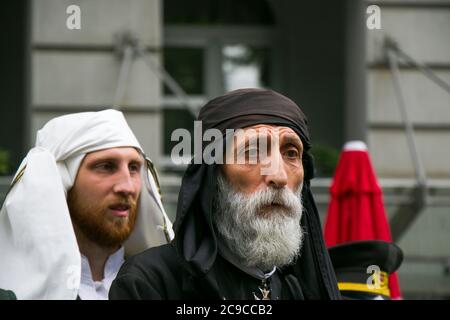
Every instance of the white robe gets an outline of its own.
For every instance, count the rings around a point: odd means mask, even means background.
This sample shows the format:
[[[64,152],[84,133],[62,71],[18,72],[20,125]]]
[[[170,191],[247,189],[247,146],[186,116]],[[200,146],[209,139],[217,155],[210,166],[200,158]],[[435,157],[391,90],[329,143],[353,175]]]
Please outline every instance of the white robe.
[[[81,162],[87,153],[115,147],[135,147],[144,153],[121,112],[112,109],[98,112],[86,112],[62,116],[49,121],[37,134],[36,145],[29,152],[21,164],[14,178],[13,185],[4,202],[0,212],[0,287],[14,291],[18,299],[76,299],[80,285],[81,269],[81,257],[73,229],[66,201],[67,192],[73,185]],[[172,226],[164,210],[155,180],[148,167],[143,165],[142,174],[143,182],[136,225],[130,237],[124,245],[126,255],[138,253],[148,248],[166,243],[173,238]]]

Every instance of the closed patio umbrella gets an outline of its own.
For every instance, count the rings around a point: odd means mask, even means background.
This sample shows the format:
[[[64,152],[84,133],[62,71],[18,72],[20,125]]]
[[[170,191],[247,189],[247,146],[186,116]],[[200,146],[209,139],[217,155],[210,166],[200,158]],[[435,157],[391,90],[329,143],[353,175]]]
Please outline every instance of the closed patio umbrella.
[[[391,234],[382,197],[382,191],[378,183],[365,143],[361,141],[352,141],[345,144],[337,166],[330,189],[331,197],[325,224],[325,240],[328,246],[332,246],[353,241],[368,240],[381,240],[392,242]],[[397,273],[393,273],[389,278],[389,286],[391,299],[401,299],[401,296]]]

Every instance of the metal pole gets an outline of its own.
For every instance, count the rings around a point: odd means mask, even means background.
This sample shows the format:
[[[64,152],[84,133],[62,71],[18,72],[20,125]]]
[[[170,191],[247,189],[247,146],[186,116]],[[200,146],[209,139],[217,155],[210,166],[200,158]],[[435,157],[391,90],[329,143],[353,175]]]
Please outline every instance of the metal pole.
[[[162,82],[166,84],[169,88],[181,102],[184,107],[195,117],[197,116],[197,111],[195,107],[190,105],[189,100],[187,95],[181,87],[171,75],[162,67],[157,65],[145,51],[145,49],[139,44],[139,40],[135,35],[128,31],[124,31],[115,35],[116,50],[117,54],[121,57],[122,61],[119,73],[119,76],[113,102],[114,104],[114,108],[120,108],[119,105],[123,100],[125,93],[126,85],[133,60],[136,56],[142,58],[152,73],[154,73]]]
[[[390,67],[393,79],[394,89],[396,96],[401,115],[403,121],[410,153],[416,173],[416,176],[419,186],[426,186],[426,176],[424,168],[417,150],[416,142],[414,136],[413,126],[408,114],[401,87],[400,81],[399,70],[398,66],[397,59],[395,52],[388,48],[387,53]]]
[[[398,54],[402,56],[411,64],[412,64],[417,67],[420,71],[432,81],[445,90],[449,93],[450,93],[450,85],[440,78],[429,68],[425,65],[415,60],[407,54],[397,47],[396,50]]]
[[[346,141],[353,140],[358,140],[367,141],[367,101],[366,94],[367,90],[366,81],[366,29],[365,12],[366,6],[364,1],[360,0],[347,0],[345,4],[346,10],[345,70],[345,137]]]
[[[118,110],[122,109],[120,105],[124,102],[123,101],[125,94],[126,87],[133,59],[133,48],[129,45],[125,44],[123,51],[122,61],[119,74],[118,80],[115,92],[113,103],[113,108]]]
[[[141,47],[137,51],[138,56],[142,57],[149,68],[154,74],[163,81],[175,95],[183,104],[188,111],[195,117],[197,117],[197,112],[196,108],[189,104],[189,100],[187,95],[181,87],[176,81],[163,67],[159,66],[154,62],[150,56],[149,57]]]

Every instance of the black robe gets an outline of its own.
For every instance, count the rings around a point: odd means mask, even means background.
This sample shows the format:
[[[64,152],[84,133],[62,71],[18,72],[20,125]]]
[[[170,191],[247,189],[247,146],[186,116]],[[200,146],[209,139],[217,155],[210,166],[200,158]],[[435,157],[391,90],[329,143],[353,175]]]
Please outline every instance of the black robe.
[[[310,180],[313,176],[313,165],[312,158],[308,151],[310,145],[306,118],[297,105],[289,99],[271,90],[251,89],[237,90],[208,102],[200,112],[199,118],[203,123],[203,129],[217,128],[224,133],[224,129],[236,129],[258,124],[270,124],[290,127],[298,134],[304,144],[304,152],[302,160],[305,173],[302,195],[304,210],[301,221],[304,237],[300,256],[292,266],[277,270],[265,283],[253,273],[246,271],[226,255],[219,253],[219,245],[212,218],[213,203],[217,186],[218,165],[197,164],[191,163],[186,170],[178,198],[177,215],[174,226],[175,238],[171,244],[151,249],[127,260],[119,272],[110,289],[110,299],[255,299],[254,294],[261,299],[259,288],[271,290],[270,299],[340,299],[336,278],[324,242],[318,213],[310,189]]]
[[[270,290],[270,299],[280,300],[293,299],[304,299],[301,286],[296,277],[293,268],[288,268],[281,270],[277,269],[267,280],[254,274],[250,275],[225,259],[219,253],[212,268],[206,275],[198,276],[191,275],[184,266],[183,262],[179,258],[173,245],[169,244],[150,249],[127,260],[114,282],[109,294],[110,299],[150,299],[177,300],[181,299],[222,300],[252,300],[264,298],[260,290],[264,289],[264,282]]]

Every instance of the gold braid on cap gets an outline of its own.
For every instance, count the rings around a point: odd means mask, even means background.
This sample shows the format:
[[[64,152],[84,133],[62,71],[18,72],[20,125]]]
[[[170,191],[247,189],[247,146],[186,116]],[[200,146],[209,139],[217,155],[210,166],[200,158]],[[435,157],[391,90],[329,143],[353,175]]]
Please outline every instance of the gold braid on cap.
[[[27,165],[25,164],[20,170],[10,185],[6,194],[5,197],[6,199],[6,197],[13,188],[20,180],[23,176]]]
[[[146,162],[149,170],[157,186],[158,192],[162,202],[162,197],[161,188],[159,180],[157,171],[152,161],[147,157],[145,157]],[[170,243],[170,236],[167,227],[167,223],[164,214],[162,215],[163,223],[163,230],[167,243]]]
[[[145,158],[147,165],[148,168],[151,174],[152,175],[157,186],[158,192],[162,200],[162,198],[161,189],[157,171],[154,165],[151,160],[147,157],[145,157]]]

